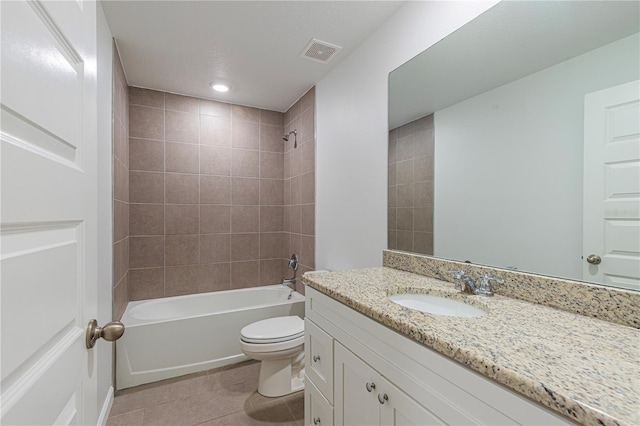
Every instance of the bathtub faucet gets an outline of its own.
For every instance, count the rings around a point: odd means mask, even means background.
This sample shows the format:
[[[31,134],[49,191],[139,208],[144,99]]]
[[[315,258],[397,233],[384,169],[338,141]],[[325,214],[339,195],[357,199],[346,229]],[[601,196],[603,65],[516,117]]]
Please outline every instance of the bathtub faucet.
[[[298,256],[294,253],[289,260],[288,263],[288,268],[292,269],[293,271],[293,277],[291,278],[287,278],[283,277],[282,285],[287,286],[295,285],[296,281],[296,273],[298,266]]]

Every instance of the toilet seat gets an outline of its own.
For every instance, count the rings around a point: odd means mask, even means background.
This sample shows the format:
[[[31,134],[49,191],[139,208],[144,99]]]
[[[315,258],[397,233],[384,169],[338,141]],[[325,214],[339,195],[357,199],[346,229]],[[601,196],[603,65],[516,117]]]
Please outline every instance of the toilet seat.
[[[245,327],[241,330],[241,340],[246,343],[255,344],[271,344],[291,341],[304,337],[304,321],[297,316],[287,316],[285,317],[277,317],[259,321],[251,324]]]

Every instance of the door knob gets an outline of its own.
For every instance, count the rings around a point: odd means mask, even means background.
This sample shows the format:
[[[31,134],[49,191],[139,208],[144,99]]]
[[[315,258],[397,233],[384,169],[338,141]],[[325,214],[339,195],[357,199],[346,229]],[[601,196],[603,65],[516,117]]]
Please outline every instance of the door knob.
[[[125,327],[121,322],[115,321],[107,323],[104,327],[98,327],[96,319],[91,319],[88,324],[86,331],[86,346],[88,350],[94,347],[97,339],[102,338],[108,341],[114,341],[120,338],[124,333]]]
[[[386,393],[384,394],[378,394],[378,400],[380,404],[383,404],[389,399],[387,394]]]
[[[594,265],[597,265],[601,263],[601,257],[595,254],[592,254],[587,257],[587,262]]]
[[[369,392],[373,392],[371,391],[376,388],[376,387],[375,383],[371,382],[367,382],[365,386],[366,386],[366,390]]]

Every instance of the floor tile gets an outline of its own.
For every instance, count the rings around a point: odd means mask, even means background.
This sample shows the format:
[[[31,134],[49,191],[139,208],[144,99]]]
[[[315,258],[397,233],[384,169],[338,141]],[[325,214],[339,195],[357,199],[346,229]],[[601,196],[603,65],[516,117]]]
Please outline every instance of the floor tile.
[[[209,421],[200,426],[235,426],[244,425],[249,426],[272,425],[292,426],[296,425],[296,421],[284,401],[275,401],[270,403],[264,404],[258,407],[249,408],[248,410],[236,413]]]
[[[136,426],[143,425],[143,421],[144,409],[128,412],[120,415],[114,416],[110,416],[107,421],[106,426]]]

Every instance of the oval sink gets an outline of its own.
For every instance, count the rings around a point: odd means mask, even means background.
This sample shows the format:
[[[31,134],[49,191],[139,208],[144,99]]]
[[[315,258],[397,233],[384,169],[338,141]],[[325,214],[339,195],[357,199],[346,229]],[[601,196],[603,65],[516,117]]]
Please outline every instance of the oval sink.
[[[462,302],[442,297],[423,294],[397,294],[388,297],[391,301],[405,307],[427,313],[440,315],[460,317],[479,317],[487,315],[487,312],[475,306]]]

